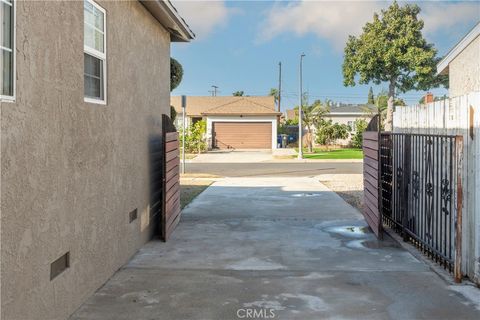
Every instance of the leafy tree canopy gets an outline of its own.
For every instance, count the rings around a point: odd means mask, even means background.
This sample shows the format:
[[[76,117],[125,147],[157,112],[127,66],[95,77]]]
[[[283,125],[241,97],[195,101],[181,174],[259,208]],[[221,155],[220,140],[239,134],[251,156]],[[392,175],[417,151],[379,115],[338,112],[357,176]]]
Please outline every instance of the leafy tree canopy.
[[[400,6],[396,1],[391,4],[387,10],[382,10],[380,15],[375,13],[372,22],[368,22],[363,28],[363,33],[358,37],[350,36],[344,50],[344,62],[342,66],[345,86],[355,86],[355,76],[359,76],[358,83],[363,84],[371,82],[378,84],[386,81],[389,85],[389,96],[393,97],[396,90],[403,92],[414,89],[419,90],[424,90],[441,85],[447,85],[447,80],[445,76],[436,76],[436,65],[439,60],[436,56],[437,51],[432,44],[427,43],[422,34],[424,23],[418,16],[420,9],[417,5],[407,4]]]
[[[368,125],[368,122],[364,119],[359,118],[355,122],[356,131],[355,133],[352,137],[351,143],[352,147],[357,148],[362,148],[363,140],[363,133],[366,129]]]
[[[349,128],[347,125],[343,124],[334,123],[330,120],[321,119],[317,126],[316,140],[318,144],[325,145],[330,145],[335,143],[339,139],[344,139],[348,138],[349,134]]]
[[[194,153],[192,152],[201,153],[207,149],[207,143],[205,138],[206,128],[206,120],[202,120],[194,123],[187,128],[185,134],[185,149],[187,152]]]
[[[170,117],[173,122],[174,122],[177,116],[177,113],[174,107],[172,105],[170,108]]]
[[[308,104],[303,106],[302,111],[302,118],[303,124],[307,130],[306,142],[309,152],[313,152],[313,128],[317,126],[323,119],[326,114],[330,112],[330,107],[327,103],[323,103],[319,100],[315,100],[313,104]],[[309,100],[305,97],[303,101]]]
[[[275,105],[276,104],[278,104],[279,94],[279,93],[278,89],[274,88],[271,88],[269,94],[270,96],[274,96]]]
[[[181,82],[183,77],[183,67],[176,59],[172,58],[170,60],[170,85],[171,91],[178,87],[178,86]]]
[[[244,96],[244,91],[236,91],[231,94],[234,96]]]

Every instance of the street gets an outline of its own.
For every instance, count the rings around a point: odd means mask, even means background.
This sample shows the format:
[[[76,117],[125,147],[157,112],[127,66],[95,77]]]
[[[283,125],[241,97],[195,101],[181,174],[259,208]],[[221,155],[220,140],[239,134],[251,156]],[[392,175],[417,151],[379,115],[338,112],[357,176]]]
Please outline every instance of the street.
[[[187,173],[197,174],[200,173],[229,177],[269,176],[288,177],[305,177],[323,174],[341,173],[344,174],[361,174],[363,170],[363,164],[359,162],[273,162],[258,162],[254,163],[187,163],[185,167]]]

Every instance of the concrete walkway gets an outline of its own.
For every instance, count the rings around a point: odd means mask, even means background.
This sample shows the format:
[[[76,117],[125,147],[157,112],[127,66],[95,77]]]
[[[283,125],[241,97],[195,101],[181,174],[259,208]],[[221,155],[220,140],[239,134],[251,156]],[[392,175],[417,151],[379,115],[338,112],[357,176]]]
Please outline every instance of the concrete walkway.
[[[165,319],[251,319],[247,315],[257,315],[258,319],[480,319],[480,309],[458,292],[459,287],[449,286],[426,266],[391,240],[377,241],[367,229],[361,215],[314,178],[230,178],[217,182],[205,191],[184,210],[182,220],[172,239],[167,243],[152,240],[123,268],[118,272],[71,317],[76,320]]]

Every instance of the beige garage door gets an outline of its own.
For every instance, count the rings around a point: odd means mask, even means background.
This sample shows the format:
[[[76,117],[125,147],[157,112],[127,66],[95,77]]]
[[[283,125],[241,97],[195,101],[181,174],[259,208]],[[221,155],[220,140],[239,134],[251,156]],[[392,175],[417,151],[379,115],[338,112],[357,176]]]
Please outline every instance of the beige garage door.
[[[221,149],[271,149],[272,141],[272,126],[271,122],[213,122],[213,147]]]

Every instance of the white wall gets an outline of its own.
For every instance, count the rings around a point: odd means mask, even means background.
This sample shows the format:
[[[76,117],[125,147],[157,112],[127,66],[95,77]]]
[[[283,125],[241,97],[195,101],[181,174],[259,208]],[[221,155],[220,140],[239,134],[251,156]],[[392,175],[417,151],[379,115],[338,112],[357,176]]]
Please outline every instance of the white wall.
[[[416,133],[462,135],[464,143],[463,180],[464,205],[463,212],[463,260],[462,264],[464,272],[473,280],[480,284],[480,92],[473,92],[469,94],[424,105],[419,105],[396,108],[393,121],[394,132],[405,133]],[[471,124],[473,129],[473,140],[470,135],[470,128]]]
[[[277,116],[217,116],[207,116],[207,140],[209,148],[213,147],[212,146],[212,123],[215,122],[272,122],[272,149],[277,149]]]

